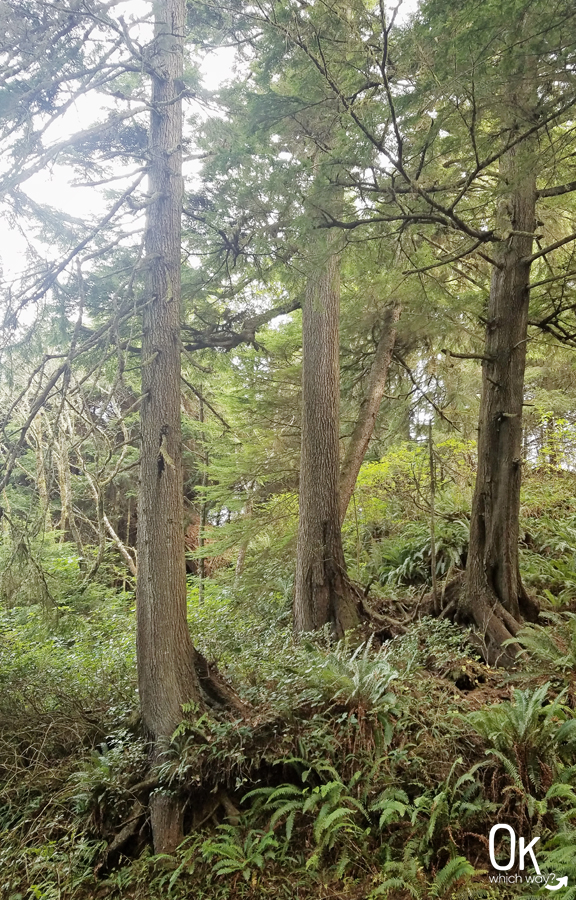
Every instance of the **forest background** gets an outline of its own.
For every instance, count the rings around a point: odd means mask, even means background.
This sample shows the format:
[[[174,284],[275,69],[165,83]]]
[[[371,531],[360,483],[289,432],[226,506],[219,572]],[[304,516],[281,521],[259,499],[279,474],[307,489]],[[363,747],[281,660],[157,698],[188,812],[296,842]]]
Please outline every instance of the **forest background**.
[[[503,830],[492,850],[487,837],[494,823],[505,823],[537,847],[538,866],[574,898],[576,592],[574,202],[575,10],[570,2],[423,2],[417,11],[382,4],[283,0],[245,5],[164,0],[154,3],[1,2],[0,187],[8,248],[2,287],[0,671],[0,892],[9,899],[85,897],[492,897],[495,858],[504,866],[512,851]],[[234,53],[231,74],[216,91],[202,83],[202,61],[223,47]],[[50,177],[79,202],[39,202],[36,185]],[[523,872],[496,891],[525,897],[545,890]]]

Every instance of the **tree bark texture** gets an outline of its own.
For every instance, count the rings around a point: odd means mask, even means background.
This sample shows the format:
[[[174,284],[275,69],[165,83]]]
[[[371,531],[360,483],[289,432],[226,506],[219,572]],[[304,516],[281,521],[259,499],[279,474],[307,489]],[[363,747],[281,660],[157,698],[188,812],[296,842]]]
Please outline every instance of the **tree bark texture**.
[[[487,318],[478,441],[478,468],[472,510],[470,542],[464,595],[461,607],[467,618],[472,618],[484,637],[486,658],[491,663],[512,664],[518,647],[503,648],[501,643],[515,636],[523,617],[534,619],[538,610],[523,588],[519,570],[518,540],[522,457],[522,415],[528,322],[530,265],[526,260],[531,255],[535,222],[536,187],[534,172],[530,165],[530,149],[525,143],[508,151],[501,162],[500,177],[502,192],[498,223],[505,239],[499,244],[492,276]]]
[[[396,327],[400,314],[400,306],[392,305],[386,311],[383,324],[383,331],[377,346],[370,372],[368,386],[360,407],[355,426],[349,441],[340,474],[340,521],[343,522],[353,493],[359,472],[372,436],[386,386],[388,371],[396,339]]]
[[[300,472],[298,545],[294,603],[294,629],[296,633],[317,630],[330,623],[338,637],[360,621],[346,573],[340,528],[339,489],[339,339],[340,263],[334,237],[330,234],[326,237],[317,235],[317,244],[307,280],[303,310],[302,436]]]
[[[182,177],[182,110],[178,87],[183,72],[184,0],[163,0],[155,5],[155,30],[150,61],[153,68],[149,153],[149,179],[150,203],[146,222],[145,250],[148,303],[143,314],[141,435],[141,458],[138,518],[137,638],[139,690],[143,724],[155,748],[154,759],[182,719],[182,703],[199,699],[199,688],[194,666],[194,651],[187,626],[183,512],[183,490],[180,381],[180,292]],[[182,838],[181,815],[176,799],[156,792],[151,799],[151,815],[155,852],[172,852]]]

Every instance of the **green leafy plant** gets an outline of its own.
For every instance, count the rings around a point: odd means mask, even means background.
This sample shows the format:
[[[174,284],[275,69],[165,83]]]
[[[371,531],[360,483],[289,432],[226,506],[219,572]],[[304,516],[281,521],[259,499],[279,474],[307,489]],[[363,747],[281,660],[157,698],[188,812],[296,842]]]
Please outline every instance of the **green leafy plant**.
[[[406,585],[428,583],[431,578],[431,543],[429,526],[425,521],[406,525],[401,534],[372,545],[367,566],[367,573],[382,584],[389,586],[401,584]],[[469,521],[463,514],[458,517],[439,521],[435,541],[436,563],[436,573],[438,577],[446,574],[451,567],[460,567],[469,542]]]
[[[465,857],[459,856],[455,856],[442,868],[437,872],[430,889],[430,898],[445,897],[449,892],[453,890],[457,882],[463,879],[467,879],[476,874],[476,870],[468,861]]]
[[[311,823],[316,850],[307,860],[307,868],[318,868],[324,854],[338,847],[339,856],[336,868],[341,875],[350,863],[351,840],[362,840],[369,820],[368,811],[353,793],[361,777],[361,772],[357,772],[347,785],[340,781],[336,772],[332,771],[334,779],[313,787],[301,787],[291,784],[256,789],[245,796],[244,801],[252,800],[255,809],[263,813],[273,812],[269,821],[269,828],[273,828],[280,822],[284,822],[287,843],[292,839],[297,816]],[[305,782],[313,772],[318,773],[318,768],[304,770],[301,778]],[[330,768],[324,765],[321,771],[326,772]],[[364,828],[359,824],[359,820],[364,823]]]
[[[560,671],[563,675],[576,672],[576,615],[569,613],[562,616],[548,612],[547,616],[553,627],[548,627],[536,624],[527,624],[517,634],[516,641],[529,653],[530,657],[545,666]]]
[[[462,658],[477,658],[477,654],[469,643],[469,632],[447,620],[425,616],[410,625],[406,633],[393,639],[387,646],[387,657],[392,665],[405,674],[424,668],[439,671],[450,669],[456,661],[462,662]]]
[[[462,768],[463,760],[460,756],[453,764],[448,776],[438,789],[430,790],[415,798],[411,811],[411,822],[418,827],[413,839],[419,839],[418,856],[430,863],[440,846],[448,846],[451,852],[456,852],[455,835],[464,829],[473,830],[478,821],[484,818],[497,807],[484,797],[481,783],[475,777],[483,763],[478,763],[458,776],[458,769]]]
[[[279,843],[272,830],[265,831],[254,829],[247,830],[235,825],[223,824],[218,826],[218,835],[205,841],[202,845],[201,851],[204,859],[212,864],[212,871],[218,876],[240,873],[246,882],[254,878],[256,872],[263,871],[267,863],[273,861],[281,855]]]
[[[369,895],[368,900],[375,900],[380,897],[391,898],[397,896],[398,890],[403,892],[416,900],[423,900],[423,898],[441,898],[453,893],[458,881],[469,881],[477,872],[464,856],[456,856],[451,858],[447,864],[438,870],[431,885],[427,880],[423,869],[411,848],[407,848],[402,861],[388,861],[384,864],[382,872],[384,879]]]
[[[508,802],[521,802],[530,819],[536,814],[541,818],[555,804],[573,804],[575,798],[570,787],[562,782],[562,774],[573,758],[576,747],[576,721],[561,702],[562,695],[551,702],[546,703],[551,684],[547,683],[534,690],[514,691],[513,701],[487,707],[469,714],[466,719],[489,746],[486,752],[501,768],[509,779],[509,787],[502,791]]]
[[[563,900],[576,900],[576,857],[573,850],[576,845],[576,830],[573,823],[565,821],[564,823],[557,823],[554,832],[544,838],[543,845],[537,853],[542,870],[556,873],[557,877],[568,876],[568,885],[562,891]],[[574,819],[574,808],[570,819]]]
[[[122,729],[111,735],[88,755],[81,768],[74,772],[70,778],[72,786],[71,797],[77,811],[81,813],[102,813],[103,808],[107,807],[110,814],[115,817],[121,814],[132,800],[128,784],[136,781],[145,774],[147,761],[147,749],[144,740],[136,739],[127,729]]]
[[[311,663],[307,666],[303,674],[312,690],[326,700],[337,702],[376,715],[382,729],[382,736],[386,745],[392,739],[393,727],[390,715],[397,712],[396,697],[389,689],[393,681],[397,679],[399,673],[391,666],[384,649],[374,652],[371,640],[351,651],[345,641],[341,641],[332,649],[327,652],[313,649]]]
[[[379,814],[378,827],[382,829],[403,819],[409,816],[412,809],[409,798],[405,791],[394,787],[386,787],[371,804],[369,808],[370,813],[375,813]]]

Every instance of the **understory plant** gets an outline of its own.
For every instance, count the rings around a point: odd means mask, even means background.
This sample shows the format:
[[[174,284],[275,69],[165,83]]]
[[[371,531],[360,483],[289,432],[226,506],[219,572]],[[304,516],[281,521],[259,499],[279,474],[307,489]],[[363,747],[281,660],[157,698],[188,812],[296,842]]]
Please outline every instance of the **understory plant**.
[[[492,782],[494,800],[500,799],[500,815],[515,815],[521,827],[526,821],[533,828],[554,819],[565,822],[566,815],[571,816],[576,806],[576,794],[573,789],[573,781],[576,768],[573,764],[576,747],[576,723],[571,710],[562,704],[563,694],[550,699],[551,685],[547,683],[535,689],[515,690],[511,701],[489,706],[468,715],[467,720],[483,739],[487,748],[485,752],[503,778]]]
[[[572,613],[557,614],[549,612],[545,615],[550,625],[527,624],[517,633],[516,640],[527,652],[531,660],[546,670],[561,674],[564,678],[576,673],[576,616]]]

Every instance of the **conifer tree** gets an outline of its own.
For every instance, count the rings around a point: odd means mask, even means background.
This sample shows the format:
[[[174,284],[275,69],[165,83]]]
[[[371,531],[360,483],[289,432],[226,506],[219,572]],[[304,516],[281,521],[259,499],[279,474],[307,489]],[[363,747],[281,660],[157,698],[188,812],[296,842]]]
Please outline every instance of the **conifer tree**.
[[[474,507],[467,587],[457,604],[459,617],[473,620],[484,638],[486,658],[510,661],[515,649],[502,652],[502,641],[513,636],[523,615],[531,619],[537,611],[520,584],[517,543],[521,458],[520,445],[525,344],[528,337],[529,268],[537,259],[555,267],[555,252],[575,239],[569,228],[559,240],[532,252],[536,233],[535,201],[574,190],[574,182],[550,184],[558,163],[557,148],[567,145],[576,92],[573,77],[573,5],[561,0],[541,13],[530,4],[426,4],[410,26],[395,32],[382,7],[378,12],[358,4],[341,16],[335,3],[330,8],[346,35],[337,41],[307,11],[293,10],[288,17],[267,6],[261,7],[263,21],[282,35],[313,66],[333,104],[340,105],[344,127],[337,145],[338,181],[357,202],[339,216],[328,212],[327,225],[350,232],[380,225],[383,240],[398,224],[403,235],[402,249],[412,263],[407,273],[423,277],[437,268],[477,257],[493,272],[490,299],[482,315],[488,330],[483,358],[484,383],[478,488]],[[556,135],[547,147],[536,140],[547,131]],[[552,311],[547,326],[562,314],[562,306]]]
[[[194,652],[187,624],[184,544],[180,366],[182,157],[182,87],[185,9],[183,0],[165,0],[155,6],[154,38],[150,54],[152,88],[149,149],[149,189],[151,197],[147,213],[145,247],[147,301],[143,313],[140,489],[138,511],[137,645],[140,701],[144,726],[154,744],[156,761],[182,718],[182,703],[199,700],[199,687],[195,671]],[[157,791],[150,801],[155,852],[173,852],[182,838],[181,808],[177,798]]]

